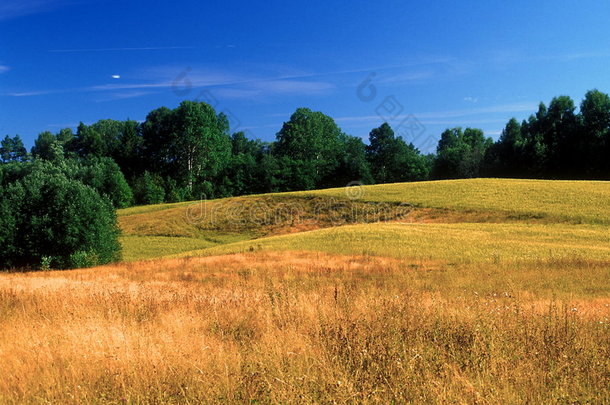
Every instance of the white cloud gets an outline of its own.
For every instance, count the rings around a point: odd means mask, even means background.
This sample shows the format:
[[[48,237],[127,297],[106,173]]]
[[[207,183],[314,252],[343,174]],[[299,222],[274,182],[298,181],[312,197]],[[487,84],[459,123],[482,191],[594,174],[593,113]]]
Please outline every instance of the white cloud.
[[[101,102],[128,99],[140,97],[151,94],[154,94],[154,92],[144,91],[128,91],[122,92],[111,93],[104,97],[95,101]]]
[[[4,73],[10,70],[10,68],[8,66],[4,65],[0,65],[0,74]]]
[[[484,131],[485,135],[488,136],[497,136],[501,134],[503,132],[500,130],[487,130],[489,131]]]
[[[236,99],[249,99],[261,96],[261,90],[249,89],[227,88],[220,88],[214,90],[213,95],[223,98]]]
[[[465,97],[463,100],[467,102],[473,103],[477,103],[478,102],[478,98],[477,97],[473,97],[467,96],[469,97]]]
[[[2,0],[0,3],[0,20],[6,20],[32,14],[49,11],[59,7],[77,2],[79,0]]]
[[[461,118],[480,115],[500,113],[535,112],[537,108],[537,103],[516,103],[512,104],[508,104],[467,109],[442,111],[424,112],[415,112],[411,114],[402,114],[394,118],[395,122],[410,116],[414,116],[421,121],[426,119],[430,120],[432,119],[445,120],[444,123],[453,118]],[[334,120],[338,122],[377,122],[383,119],[378,115],[340,117]]]
[[[120,75],[111,75],[113,82],[89,87],[66,89],[25,91],[8,93],[8,95],[16,97],[36,96],[45,94],[79,92],[104,93],[110,94],[109,98],[102,98],[101,102],[113,99],[123,99],[144,96],[155,90],[165,90],[174,92],[178,97],[187,98],[196,98],[205,89],[211,91],[214,96],[218,97],[238,99],[246,99],[258,97],[281,95],[312,95],[325,94],[335,89],[335,85],[329,82],[308,80],[305,78],[301,80],[278,76],[269,78],[261,75],[236,73],[206,69],[200,69],[177,67],[155,67],[136,74],[129,75],[139,79],[128,82],[119,81]]]
[[[91,48],[69,49],[54,49],[47,51],[53,53],[68,53],[91,52],[102,52],[125,51],[138,51],[161,50],[168,50],[191,49],[196,49],[192,46],[168,46],[166,47],[127,47],[105,48]]]
[[[262,80],[257,82],[256,81],[252,83],[252,87],[258,88],[264,92],[269,92],[275,94],[319,94],[327,92],[335,88],[335,87],[332,83],[317,81],[280,80]]]
[[[233,73],[206,69],[167,67],[157,67],[146,71],[141,74],[142,82],[118,83],[99,85],[87,88],[91,91],[106,91],[160,89],[166,88],[172,90],[179,96],[186,97],[190,96],[195,97],[200,89],[207,88],[213,88],[213,93],[221,97],[232,98],[250,98],[267,95],[291,95],[298,94],[309,95],[322,94],[335,89],[334,84],[322,81],[296,80],[301,76],[280,76],[268,78],[250,74]]]
[[[62,92],[64,91],[43,90],[39,91],[35,91],[19,92],[7,93],[7,95],[14,97],[23,97],[38,96],[42,95],[53,94]]]
[[[493,113],[535,112],[538,107],[538,103],[532,103],[527,102],[523,103],[515,103],[468,109],[421,113],[414,114],[415,116],[423,118],[438,118],[461,117]]]
[[[247,82],[235,87],[221,87],[213,90],[213,94],[223,98],[242,99],[252,99],[256,97],[260,97],[278,95],[314,95],[327,93],[335,88],[333,84],[325,82],[299,81],[293,80],[263,80]]]
[[[208,89],[220,97],[243,99],[266,96],[285,95],[314,95],[327,94],[337,88],[336,80],[320,80],[320,78],[353,74],[387,71],[422,65],[439,64],[450,64],[456,61],[451,58],[421,58],[407,61],[401,65],[383,66],[321,72],[301,72],[290,74],[278,74],[279,69],[268,66],[260,66],[241,72],[229,72],[225,70],[196,67],[172,66],[158,66],[129,74],[135,79],[128,81],[118,81],[86,87],[66,89],[25,91],[9,93],[8,95],[19,97],[32,96],[55,93],[86,92],[114,92],[118,94],[128,94],[120,91],[136,90],[143,91],[159,89],[168,89],[180,97],[196,97],[202,89]],[[421,80],[433,76],[433,71],[424,69],[411,72],[404,72],[393,75],[385,75],[388,82]],[[103,49],[57,50],[53,52],[74,52],[81,51],[159,49],[164,48],[105,48]],[[118,79],[121,75],[112,75],[112,79]]]

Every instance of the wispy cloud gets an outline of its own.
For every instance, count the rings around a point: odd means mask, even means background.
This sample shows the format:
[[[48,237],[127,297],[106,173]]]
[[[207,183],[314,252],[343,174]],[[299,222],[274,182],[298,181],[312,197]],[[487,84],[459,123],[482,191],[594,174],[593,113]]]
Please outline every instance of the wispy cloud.
[[[101,98],[95,101],[102,102],[109,101],[122,100],[141,97],[152,94],[156,92],[146,91],[139,91],[130,91],[110,93]]]
[[[145,69],[130,76],[138,79],[94,85],[88,87],[54,90],[33,90],[7,93],[11,96],[22,97],[59,93],[80,92],[114,92],[118,94],[122,91],[131,90],[130,97],[146,96],[146,91],[167,89],[182,97],[190,95],[203,88],[212,89],[217,96],[236,99],[246,99],[255,97],[285,95],[316,95],[327,94],[336,89],[341,77],[354,74],[377,72],[386,72],[378,77],[388,83],[395,83],[425,79],[435,75],[434,70],[422,69],[407,72],[403,71],[421,65],[440,64],[451,64],[456,61],[452,58],[418,58],[397,65],[373,66],[347,70],[332,70],[320,72],[301,72],[289,74],[273,74],[272,68],[261,67],[249,72],[230,72],[223,70],[192,67],[164,66]],[[113,48],[66,50],[53,50],[57,52],[77,52],[115,50],[163,49],[159,48]],[[252,73],[254,70],[260,73]],[[140,93],[134,92],[139,89]]]
[[[252,99],[256,97],[260,96],[261,92],[260,90],[250,89],[228,88],[222,88],[214,90],[214,95],[218,97],[230,99]]]
[[[537,103],[516,103],[512,104],[508,104],[475,108],[443,111],[421,112],[415,112],[411,114],[404,114],[394,117],[393,121],[399,121],[414,115],[419,121],[428,120],[428,123],[449,124],[457,122],[452,118],[461,118],[480,115],[500,113],[507,113],[505,114],[524,112],[534,112],[537,107]],[[348,123],[367,122],[378,122],[383,120],[383,117],[376,115],[361,116],[341,117],[335,119],[335,121]],[[464,122],[473,122],[473,120],[468,120]],[[432,120],[441,120],[439,121],[430,121]]]
[[[485,130],[484,132],[486,136],[496,136],[501,135],[502,131],[498,130]]]
[[[76,128],[81,123],[77,122],[70,122],[72,123],[54,124],[47,124],[47,127],[54,128]],[[90,125],[93,123],[91,122],[84,122],[85,125]]]
[[[311,76],[305,75],[266,77],[249,74],[235,73],[205,69],[161,67],[148,70],[141,76],[149,80],[138,83],[115,83],[93,86],[88,89],[93,91],[139,90],[162,89],[169,89],[180,95],[196,94],[196,89],[213,88],[215,95],[226,98],[243,99],[268,95],[291,95],[300,94],[307,95],[322,94],[334,89],[335,85],[329,82],[308,80]]]
[[[118,52],[127,51],[140,51],[163,50],[174,50],[193,49],[197,48],[193,46],[167,46],[165,47],[129,47],[107,48],[95,48],[73,49],[56,49],[50,50],[47,52],[56,53],[68,53],[91,52],[107,52],[120,51]]]
[[[22,97],[74,92],[108,93],[111,95],[99,100],[104,101],[140,97],[150,94],[155,90],[169,90],[181,97],[196,97],[199,91],[203,89],[213,89],[214,95],[222,98],[244,99],[267,96],[286,95],[308,95],[325,94],[334,89],[335,85],[330,82],[309,80],[309,76],[298,79],[294,76],[286,77],[279,76],[269,77],[205,69],[160,67],[140,72],[138,81],[122,82],[115,80],[110,83],[78,88],[51,90],[41,90],[14,92],[5,95],[16,97]]]
[[[462,117],[485,114],[496,113],[506,113],[529,112],[534,112],[538,107],[538,103],[530,102],[525,102],[521,103],[515,103],[484,107],[436,112],[430,112],[416,113],[415,116],[422,118],[445,118]]]
[[[69,90],[41,90],[39,91],[35,91],[17,92],[7,93],[6,95],[14,97],[27,97],[44,95],[62,93],[71,91]]]
[[[399,65],[377,66],[346,70],[339,70],[320,72],[303,72],[292,74],[285,74],[268,77],[258,75],[212,71],[204,69],[166,67],[156,68],[144,73],[144,77],[148,76],[149,82],[131,83],[116,83],[94,86],[92,90],[142,89],[159,88],[172,88],[227,87],[216,91],[232,98],[244,98],[264,93],[285,94],[318,94],[330,91],[336,87],[335,82],[318,80],[310,81],[312,79],[353,74],[387,71],[414,66],[426,63],[446,63],[449,59],[428,59],[410,62]],[[380,78],[379,82],[388,83],[394,83],[426,79],[434,76],[434,72],[429,70],[420,70],[411,72],[404,72],[387,74]],[[228,88],[232,86],[241,86],[247,88]]]
[[[424,71],[419,71],[407,72],[390,75],[384,77],[380,77],[377,81],[379,83],[404,84],[422,80],[429,79],[435,76],[435,72],[431,70]]]
[[[262,80],[244,83],[244,88],[223,88],[215,89],[213,93],[223,98],[242,99],[250,99],[256,97],[261,97],[275,95],[312,95],[323,94],[333,90],[336,86],[331,83],[315,81],[279,80]]]
[[[419,123],[425,126],[430,126],[435,125],[453,127],[457,126],[464,127],[472,127],[474,126],[479,127],[491,124],[495,124],[500,127],[503,127],[508,120],[508,118],[499,118],[497,119],[454,119],[456,120],[447,119],[443,120],[439,119],[418,119]],[[376,117],[371,117],[367,120],[357,121],[337,121],[341,124],[352,129],[357,128],[366,128],[370,129],[381,124],[384,120],[378,116]],[[398,127],[405,117],[401,117],[389,123],[394,127]]]
[[[79,2],[76,0],[2,0],[0,3],[0,21],[37,13],[49,11],[59,7]]]
[[[560,59],[569,60],[592,59],[606,58],[610,58],[610,50],[601,50],[603,51],[584,52],[580,52],[570,53],[563,55],[558,55],[557,58]]]
[[[0,63],[0,74],[4,73],[9,71],[11,69],[7,66],[5,65],[1,65]]]
[[[497,67],[507,68],[513,65],[518,64],[537,62],[566,62],[593,59],[606,59],[610,58],[610,49],[605,49],[586,51],[578,51],[568,52],[531,54],[522,50],[508,49],[503,50],[495,50],[487,59],[488,62]]]

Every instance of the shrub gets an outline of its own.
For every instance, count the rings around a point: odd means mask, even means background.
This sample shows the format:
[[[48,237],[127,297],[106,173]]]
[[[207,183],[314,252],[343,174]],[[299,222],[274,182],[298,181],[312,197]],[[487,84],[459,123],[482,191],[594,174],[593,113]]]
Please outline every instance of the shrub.
[[[91,186],[101,195],[108,197],[115,208],[124,208],[130,206],[133,201],[133,193],[119,167],[111,158],[90,158],[81,162],[73,160],[68,162],[67,173],[68,177],[76,179],[87,185]]]
[[[9,184],[3,194],[0,206],[0,213],[9,215],[2,215],[0,237],[3,247],[0,257],[0,267],[55,268],[64,268],[82,267],[108,263],[120,259],[119,231],[115,213],[111,203],[106,197],[102,197],[92,188],[72,179],[68,178],[57,170],[41,165],[21,179]]]

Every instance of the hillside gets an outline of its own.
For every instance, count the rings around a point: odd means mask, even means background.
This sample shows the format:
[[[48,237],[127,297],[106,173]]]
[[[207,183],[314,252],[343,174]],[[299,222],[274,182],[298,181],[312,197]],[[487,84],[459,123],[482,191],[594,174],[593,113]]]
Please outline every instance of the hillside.
[[[302,250],[341,254],[367,255],[420,260],[441,260],[445,262],[474,263],[524,262],[587,258],[610,262],[610,234],[607,227],[599,226],[532,225],[524,224],[413,224],[377,223],[345,226],[239,242],[185,253],[180,256],[212,255],[261,251],[287,251]]]
[[[446,245],[478,249],[477,257],[516,256],[545,252],[544,257],[551,256],[555,250],[580,254],[582,249],[595,251],[595,257],[605,258],[604,245],[607,241],[603,226],[610,224],[607,208],[610,204],[610,183],[589,181],[559,181],[492,179],[470,179],[366,186],[349,189],[342,188],[301,192],[258,195],[206,201],[136,207],[118,211],[127,261],[176,254],[211,254],[272,247],[279,244],[284,249],[319,249],[326,251],[347,249],[355,253],[369,252],[383,255],[374,242],[380,240],[387,247],[386,235],[396,241],[397,247],[390,250],[392,255],[435,256],[435,247]],[[371,225],[335,229],[275,239],[266,238],[345,225],[357,225],[364,223]],[[384,226],[378,222],[416,223],[412,227]],[[414,235],[425,235],[425,240],[404,247],[404,242],[413,241]],[[335,245],[343,237],[351,243]],[[452,250],[440,249],[445,258]],[[463,225],[467,223],[486,223],[486,225]],[[505,242],[508,236],[513,242]]]
[[[610,205],[610,182],[600,181],[572,181],[505,179],[466,179],[375,185],[362,187],[362,199],[366,201],[385,202],[407,202],[418,207],[449,209],[464,211],[490,212],[506,215],[510,218],[519,220],[544,219],[549,222],[591,223],[610,224],[610,216],[608,212]],[[324,196],[345,197],[345,188],[339,188],[300,193]]]

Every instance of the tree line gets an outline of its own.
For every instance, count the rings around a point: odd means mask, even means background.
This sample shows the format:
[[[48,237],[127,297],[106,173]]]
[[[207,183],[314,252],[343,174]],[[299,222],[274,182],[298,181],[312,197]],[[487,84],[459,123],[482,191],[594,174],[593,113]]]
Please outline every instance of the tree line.
[[[71,129],[40,133],[28,154],[19,136],[5,137],[0,146],[0,159],[6,164],[27,164],[38,159],[58,164],[65,161],[82,164],[80,179],[108,196],[116,207],[197,199],[202,197],[213,198],[256,193],[290,191],[339,186],[356,180],[366,184],[453,178],[494,177],[601,179],[610,179],[610,97],[593,89],[586,94],[577,113],[574,101],[568,96],[554,97],[548,107],[541,102],[537,112],[521,122],[511,118],[496,142],[476,128],[451,128],[442,132],[435,154],[423,154],[412,144],[395,135],[387,122],[370,131],[368,144],[343,132],[330,116],[305,108],[297,109],[279,131],[274,142],[248,139],[243,132],[230,133],[227,117],[203,102],[184,101],[175,109],[162,107],[150,112],[144,122],[101,120],[91,125],[80,124],[75,134]]]
[[[606,180],[610,179],[610,96],[595,89],[586,93],[578,111],[573,100],[566,95],[553,98],[548,107],[541,102],[536,113],[521,122],[513,118],[509,120],[496,143],[484,136],[481,130],[468,128],[463,131],[459,128],[449,129],[443,132],[437,148],[433,178],[505,177],[551,179],[587,179]]]
[[[203,102],[183,101],[175,110],[163,107],[151,111],[144,122],[101,120],[91,125],[80,124],[75,133],[70,129],[40,133],[29,153],[19,136],[6,136],[0,143],[0,243],[5,248],[0,254],[0,266],[71,267],[104,263],[119,258],[118,231],[114,209],[138,204],[149,204],[260,193],[302,190],[342,186],[354,181],[365,184],[480,177],[501,177],[567,179],[610,179],[610,96],[593,89],[585,94],[578,111],[573,100],[568,96],[553,97],[548,107],[541,102],[537,112],[521,122],[511,119],[495,142],[480,129],[455,127],[442,132],[435,154],[423,154],[412,144],[397,136],[387,122],[371,130],[367,143],[342,131],[330,116],[305,108],[298,108],[282,126],[273,143],[250,139],[242,132],[230,133],[228,118]]]
[[[432,157],[423,155],[411,144],[396,136],[387,123],[371,131],[369,146],[359,138],[345,134],[328,115],[305,108],[297,109],[279,131],[275,142],[266,142],[247,138],[243,132],[230,133],[227,116],[216,113],[210,105],[201,102],[183,101],[175,110],[162,107],[150,112],[144,122],[101,120],[91,125],[79,124],[76,133],[69,129],[63,129],[55,134],[47,131],[39,134],[30,152],[26,151],[19,137],[7,137],[1,142],[0,155],[5,168],[27,165],[37,161],[81,166],[79,179],[107,196],[118,209],[134,204],[149,204],[260,193],[303,190],[344,185],[355,180],[366,184],[429,179],[433,163]]]

